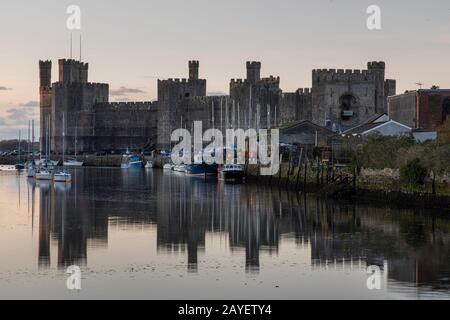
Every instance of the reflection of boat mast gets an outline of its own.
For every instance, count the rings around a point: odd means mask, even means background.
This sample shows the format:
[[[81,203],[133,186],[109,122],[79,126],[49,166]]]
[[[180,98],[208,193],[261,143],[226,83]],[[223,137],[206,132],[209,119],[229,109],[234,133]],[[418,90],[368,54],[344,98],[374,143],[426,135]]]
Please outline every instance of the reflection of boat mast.
[[[31,200],[32,222],[32,236],[34,233],[34,223],[35,207],[35,185],[32,185],[32,193]]]

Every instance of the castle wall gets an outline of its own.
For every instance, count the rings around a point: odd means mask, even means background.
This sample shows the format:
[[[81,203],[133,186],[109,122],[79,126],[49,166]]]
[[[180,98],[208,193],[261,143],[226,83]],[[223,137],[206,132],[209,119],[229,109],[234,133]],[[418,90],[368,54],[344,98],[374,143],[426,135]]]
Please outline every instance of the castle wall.
[[[171,135],[174,129],[178,128],[182,117],[179,109],[180,103],[187,99],[200,96],[206,96],[206,80],[198,79],[199,80],[191,79],[171,79],[167,80],[158,80],[158,97],[157,126],[157,143],[160,148],[168,148],[171,144]]]
[[[131,150],[145,150],[143,149],[154,147],[156,140],[156,124],[157,102],[139,102],[135,103],[105,103],[94,105],[94,127],[92,139],[93,141],[93,150],[102,151],[120,150],[125,151],[127,148]]]
[[[107,103],[109,98],[109,87],[107,84],[85,83],[74,83],[68,84],[60,82],[53,84],[52,107],[52,150],[57,153],[62,153],[63,149],[63,114],[65,119],[66,135],[66,143],[74,140],[76,130],[80,144],[77,146],[81,152],[90,150],[94,147],[91,143],[87,143],[85,137],[93,136],[95,131],[94,105],[98,103]],[[66,152],[73,152],[71,145],[66,145]]]
[[[142,149],[156,146],[161,149],[169,149],[171,145],[171,133],[182,126],[192,131],[193,121],[202,121],[204,129],[217,128],[224,132],[230,128],[257,129],[274,128],[290,122],[301,120],[309,120],[318,125],[323,126],[332,124],[333,128],[343,130],[360,124],[375,114],[387,111],[387,97],[395,94],[396,86],[395,80],[385,80],[385,66],[383,62],[370,62],[367,70],[339,70],[329,69],[312,71],[312,89],[300,89],[295,92],[283,93],[280,87],[280,78],[271,76],[266,78],[261,78],[261,62],[247,62],[247,79],[232,79],[230,83],[230,95],[220,97],[206,97],[207,81],[199,78],[199,61],[189,61],[189,79],[171,79],[158,81],[158,102],[120,103],[109,103],[109,86],[105,84],[88,83],[88,64],[73,60],[61,59],[59,63],[59,81],[51,86],[51,61],[40,61],[41,125],[41,144],[45,139],[45,120],[50,116],[52,150],[57,153],[62,153],[62,118],[65,113],[67,153],[73,153],[75,148],[75,135],[78,135],[77,152],[82,153],[131,149]]]
[[[303,88],[298,90],[294,93],[282,93],[281,105],[279,109],[279,119],[277,125],[280,126],[294,121],[303,120],[312,120],[312,96],[311,89],[308,88],[304,89]]]
[[[313,70],[312,79],[313,77],[312,102],[312,122],[318,125],[325,126],[327,120],[331,121],[332,125],[338,129],[344,130],[362,123],[377,112],[377,91],[376,76],[367,70],[345,70],[325,69],[323,70]],[[354,114],[347,119],[342,117],[344,99],[348,96],[352,97],[349,110]]]
[[[256,75],[254,70],[248,70],[249,75],[251,75],[252,79],[232,79],[230,83],[230,98],[236,110],[238,119],[232,123],[235,127],[260,129],[261,128],[274,128],[280,120],[280,109],[282,98],[282,92],[280,88],[280,77],[271,77],[255,80]]]

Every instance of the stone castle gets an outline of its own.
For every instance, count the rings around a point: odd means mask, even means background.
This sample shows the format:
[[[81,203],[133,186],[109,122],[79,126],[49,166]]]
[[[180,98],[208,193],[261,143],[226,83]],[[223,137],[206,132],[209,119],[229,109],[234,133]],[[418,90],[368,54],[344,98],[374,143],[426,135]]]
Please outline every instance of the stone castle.
[[[199,78],[199,61],[189,61],[189,79],[179,79],[158,80],[158,96],[155,102],[109,103],[109,84],[88,82],[88,64],[79,61],[62,59],[59,63],[59,81],[52,84],[51,79],[52,61],[40,61],[40,125],[41,149],[45,151],[47,132],[50,132],[49,143],[52,152],[62,154],[63,128],[63,117],[65,121],[66,152],[90,153],[104,151],[170,149],[171,144],[170,139],[173,130],[184,127],[191,131],[194,121],[202,121],[204,130],[214,128],[223,130],[231,128],[255,129],[274,128],[299,120],[308,120],[339,132],[361,124],[373,115],[387,112],[387,97],[396,94],[396,80],[385,80],[385,62],[369,62],[367,70],[342,70],[328,69],[312,71],[312,88],[299,89],[295,92],[283,92],[280,87],[280,77],[261,77],[261,62],[247,62],[247,79],[232,79],[230,83],[229,94],[222,96],[207,96],[207,81]]]

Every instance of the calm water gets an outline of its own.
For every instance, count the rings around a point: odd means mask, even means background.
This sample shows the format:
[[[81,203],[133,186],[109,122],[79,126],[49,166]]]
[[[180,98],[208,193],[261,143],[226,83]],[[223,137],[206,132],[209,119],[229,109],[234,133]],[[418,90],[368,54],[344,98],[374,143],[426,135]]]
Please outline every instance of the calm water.
[[[344,205],[302,196],[257,185],[227,185],[160,171],[124,171],[112,169],[77,169],[74,174],[74,180],[70,186],[34,182],[14,172],[0,172],[0,298],[82,299],[87,298],[187,299],[302,299],[324,298],[329,299],[391,299],[450,298],[450,212],[423,212],[357,205]],[[82,270],[82,290],[77,293],[66,289],[66,267],[77,264]],[[381,290],[367,290],[367,268],[370,264],[381,267]]]

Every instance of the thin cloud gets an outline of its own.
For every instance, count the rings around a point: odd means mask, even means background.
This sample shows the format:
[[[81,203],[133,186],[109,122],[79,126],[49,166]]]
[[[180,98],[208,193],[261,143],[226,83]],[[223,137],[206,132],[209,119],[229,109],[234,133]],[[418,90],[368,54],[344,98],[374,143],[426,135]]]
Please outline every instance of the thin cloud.
[[[29,120],[37,117],[37,113],[32,109],[28,108],[13,108],[6,111],[7,115],[7,116],[2,119],[5,121],[5,126],[22,126],[27,125]]]
[[[208,96],[227,96],[228,94],[222,91],[210,91],[212,92],[208,92],[207,95]]]
[[[29,107],[33,108],[34,107],[38,107],[40,105],[38,101],[27,101],[29,102],[19,104],[20,107]]]
[[[110,95],[113,96],[126,96],[132,94],[139,94],[146,93],[146,92],[138,88],[128,88],[123,86],[118,89],[110,91]]]

